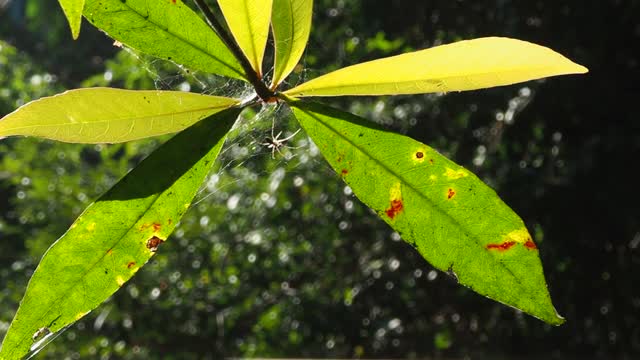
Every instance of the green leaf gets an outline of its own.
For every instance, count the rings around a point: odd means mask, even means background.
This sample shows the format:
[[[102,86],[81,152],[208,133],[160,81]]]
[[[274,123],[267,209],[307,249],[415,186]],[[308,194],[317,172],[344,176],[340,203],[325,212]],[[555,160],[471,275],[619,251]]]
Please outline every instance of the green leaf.
[[[206,24],[202,19],[180,0],[165,0],[159,1],[137,0],[86,0],[84,15],[92,24],[106,32],[109,36],[130,47],[157,57],[174,61],[191,69],[227,76],[244,80],[245,76],[239,63],[217,35]]]
[[[268,38],[273,0],[217,0],[228,25],[236,41],[253,68],[257,73],[259,77],[262,77],[262,65],[266,44]]]
[[[84,211],[70,228],[45,254],[32,277],[20,306],[3,342],[0,352],[0,359],[18,359],[42,346],[40,341],[46,341],[58,331],[80,319],[98,306],[121,287],[152,257],[156,249],[166,240],[189,207],[192,200],[219,153],[228,132],[240,111],[231,109],[206,119],[177,135],[159,148],[104,195]]]
[[[314,96],[369,95],[383,95],[412,94],[471,90],[510,84],[557,75],[584,73],[588,70],[548,48],[527,42],[508,38],[488,37],[439,46],[424,50],[376,60],[344,68],[309,81],[285,92],[285,95],[293,97]]]
[[[483,295],[526,312],[551,324],[561,324],[564,320],[554,310],[546,285],[537,249],[522,221],[492,190],[467,170],[447,159],[431,148],[408,137],[385,131],[354,115],[316,104],[310,104],[300,101],[293,104],[296,118],[333,168],[346,182],[361,201],[372,209],[435,267],[455,275],[460,283]]]
[[[275,44],[275,53],[274,76],[272,82],[272,88],[276,88],[293,70],[302,56],[308,40],[310,32],[312,20],[313,0],[274,0],[272,19],[272,26]]]
[[[59,3],[63,10],[70,26],[73,38],[73,39],[77,39],[79,35],[81,26],[82,14],[83,9],[85,4],[85,0],[59,0]]]
[[[68,91],[61,94],[36,100],[25,105],[0,120],[0,137],[16,135],[35,136],[66,142],[79,143],[114,143],[123,142],[180,131],[208,116],[235,105],[239,102],[233,99],[185,92],[163,91],[137,91],[108,88],[89,88]]]

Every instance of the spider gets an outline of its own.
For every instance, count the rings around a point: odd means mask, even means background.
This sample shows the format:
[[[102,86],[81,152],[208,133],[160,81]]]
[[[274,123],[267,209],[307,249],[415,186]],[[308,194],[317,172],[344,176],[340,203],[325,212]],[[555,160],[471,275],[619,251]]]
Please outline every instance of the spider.
[[[275,159],[275,152],[277,151],[280,155],[284,156],[280,149],[285,146],[287,142],[297,134],[301,129],[298,129],[296,132],[289,136],[281,139],[282,131],[281,131],[276,135],[274,135],[274,122],[272,122],[271,137],[267,137],[261,145],[265,146],[272,151],[272,159]]]

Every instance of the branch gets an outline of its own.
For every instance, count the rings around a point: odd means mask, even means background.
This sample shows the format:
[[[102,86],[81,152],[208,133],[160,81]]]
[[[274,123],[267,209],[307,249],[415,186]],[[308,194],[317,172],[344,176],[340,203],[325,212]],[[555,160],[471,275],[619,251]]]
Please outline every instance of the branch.
[[[206,18],[208,24],[235,56],[246,73],[247,79],[254,87],[258,96],[264,101],[268,102],[275,97],[276,94],[268,88],[252,67],[248,60],[237,43],[225,30],[215,16],[210,7],[206,4],[204,0],[194,0],[196,4]]]

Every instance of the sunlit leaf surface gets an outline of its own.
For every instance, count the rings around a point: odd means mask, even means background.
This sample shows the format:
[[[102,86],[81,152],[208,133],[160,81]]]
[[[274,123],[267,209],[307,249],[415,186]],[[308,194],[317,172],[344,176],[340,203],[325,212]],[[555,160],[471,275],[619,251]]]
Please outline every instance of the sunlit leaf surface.
[[[256,72],[262,77],[262,64],[268,36],[273,0],[217,0],[231,31],[236,41]]]
[[[180,0],[153,1],[143,0],[86,0],[84,15],[90,22],[113,38],[130,47],[140,51],[160,58],[174,61],[191,69],[242,79],[246,78],[239,63],[215,33],[206,24],[202,19]]]
[[[80,319],[98,306],[116,291],[142,267],[169,236],[188,208],[199,187],[210,170],[239,111],[232,109],[210,117],[177,135],[159,148],[104,195],[84,211],[66,233],[49,248],[32,276],[25,295],[3,342],[0,352],[0,360],[19,359],[38,348],[58,331]]]
[[[453,43],[424,50],[376,60],[341,69],[311,80],[285,92],[286,95],[295,97],[312,96],[371,95],[413,94],[471,90],[511,84],[530,80],[559,75],[584,73],[588,70],[548,48],[527,42],[508,38],[489,37]]]
[[[537,248],[521,219],[487,186],[467,170],[447,159],[431,148],[411,138],[382,130],[360,118],[322,105],[300,102],[294,103],[294,113],[300,124],[315,143],[329,163],[351,188],[355,195],[401,235],[404,240],[413,246],[435,267],[456,276],[460,283],[483,295],[519,309],[552,324],[560,324],[564,321],[556,312],[550,300]]]
[[[82,16],[82,11],[84,7],[85,0],[58,0],[62,8],[70,26],[73,38],[76,39],[78,38],[80,32]]]
[[[68,91],[58,95],[37,100],[27,104],[0,120],[0,136],[20,135],[41,137],[60,141],[78,143],[114,143],[123,142],[180,131],[206,117],[239,103],[233,99],[185,92],[167,91],[137,91],[108,88],[89,88]]]
[[[313,6],[313,0],[274,0],[272,19],[272,23],[275,45],[275,57],[274,74],[272,82],[274,88],[280,84],[292,71],[298,63],[303,53],[310,34]]]

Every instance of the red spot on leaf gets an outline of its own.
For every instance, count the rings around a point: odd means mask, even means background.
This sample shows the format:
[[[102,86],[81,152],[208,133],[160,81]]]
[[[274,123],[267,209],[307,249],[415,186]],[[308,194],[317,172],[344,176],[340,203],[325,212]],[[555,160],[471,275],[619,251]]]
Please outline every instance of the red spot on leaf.
[[[514,241],[510,241],[499,244],[489,244],[485,247],[490,250],[506,251],[508,250],[516,244],[516,242]]]
[[[161,228],[161,224],[157,223],[155,223],[151,226],[153,226],[154,231],[156,231],[156,232],[160,230]]]
[[[386,214],[390,219],[394,219],[399,213],[403,211],[403,203],[401,199],[396,199],[391,201],[390,208],[386,210]]]
[[[146,247],[152,252],[156,252],[158,247],[165,241],[161,239],[156,236],[154,236],[148,240],[146,244]]]
[[[530,239],[528,239],[527,242],[526,241],[524,245],[527,249],[532,250],[536,250],[537,248],[536,244]]]
[[[127,264],[127,268],[130,269],[134,266],[136,265],[136,263],[132,261],[133,262],[130,262]]]
[[[346,176],[349,172],[347,169],[342,169],[341,174],[342,177]]]
[[[172,0],[170,1],[174,4],[176,4],[176,1],[178,0]]]
[[[448,190],[447,197],[449,200],[453,198],[456,194],[456,193],[453,189],[449,188]]]

